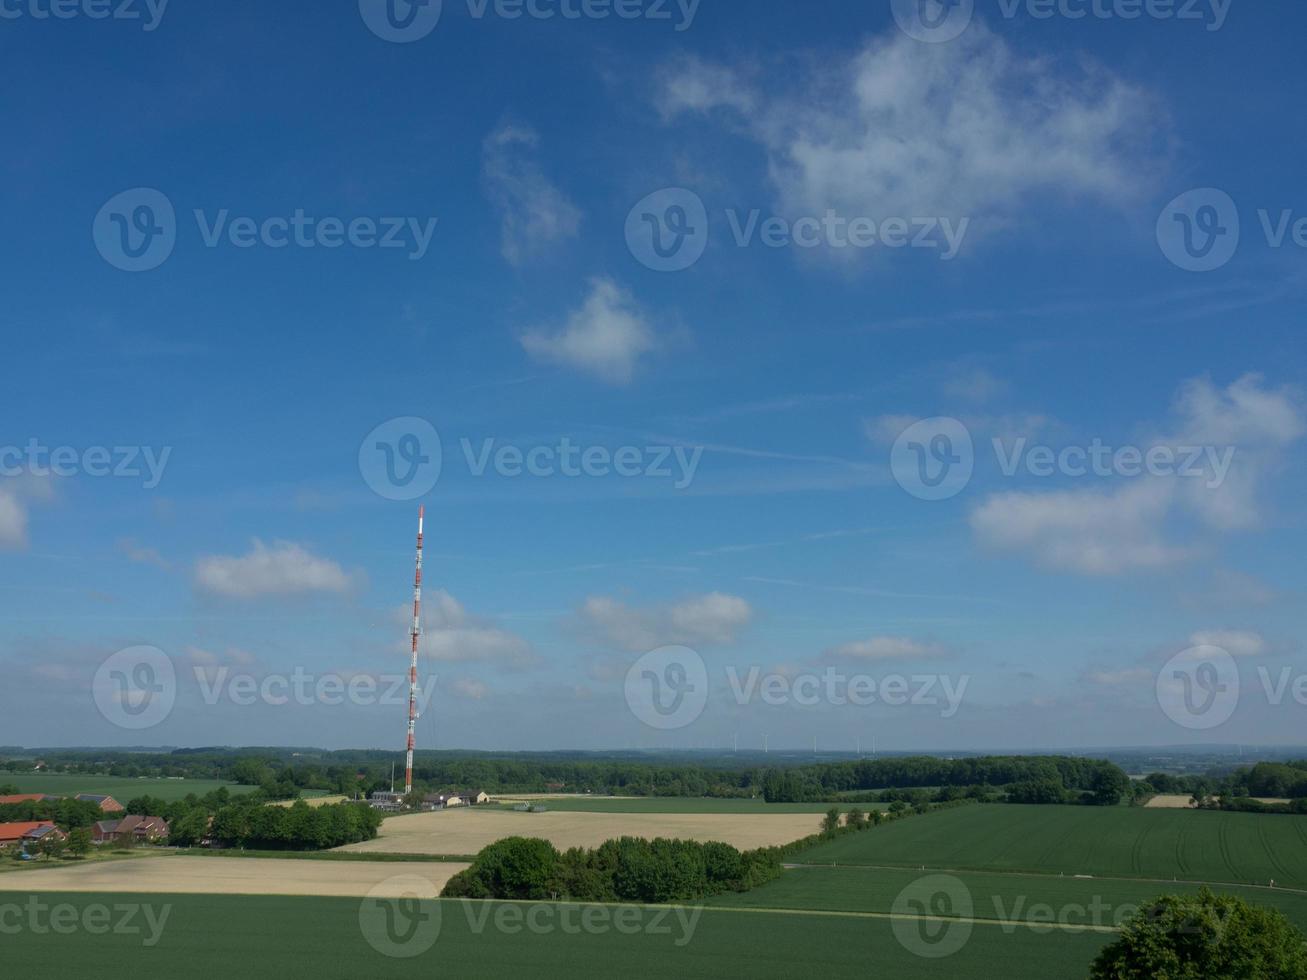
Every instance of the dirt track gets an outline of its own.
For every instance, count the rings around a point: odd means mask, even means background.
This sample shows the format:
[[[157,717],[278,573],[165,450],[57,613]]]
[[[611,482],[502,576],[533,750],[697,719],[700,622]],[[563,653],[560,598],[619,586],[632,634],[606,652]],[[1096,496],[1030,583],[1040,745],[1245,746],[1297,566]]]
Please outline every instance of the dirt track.
[[[378,839],[341,847],[343,851],[373,853],[444,854],[475,854],[487,845],[510,835],[548,838],[559,850],[577,846],[594,847],[606,840],[620,836],[659,837],[722,841],[744,849],[784,844],[819,831],[820,814],[715,814],[601,813],[552,811],[535,814],[489,808],[461,808],[445,811],[389,817],[383,822]]]
[[[406,881],[398,883],[393,896],[385,890],[378,893],[381,897],[394,897],[406,892],[405,884],[415,876],[431,882],[430,898],[438,895],[450,877],[468,865],[431,862],[376,862],[285,859],[199,857],[178,855],[93,863],[10,873],[0,877],[0,891],[27,892],[125,892],[203,894],[295,895],[360,897],[369,894],[374,886],[402,875]]]

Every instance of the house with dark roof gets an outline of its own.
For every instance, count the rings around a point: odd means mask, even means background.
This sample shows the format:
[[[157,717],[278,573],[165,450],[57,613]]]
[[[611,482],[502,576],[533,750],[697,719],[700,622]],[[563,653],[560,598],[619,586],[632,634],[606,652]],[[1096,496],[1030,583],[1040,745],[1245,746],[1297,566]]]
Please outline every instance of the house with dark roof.
[[[57,839],[67,839],[67,835],[56,827],[52,821],[31,821],[33,822],[0,823],[0,849],[16,845],[22,846],[43,839],[53,833]]]
[[[138,843],[154,843],[167,837],[170,831],[167,821],[160,817],[154,816],[128,815],[119,820],[97,821],[92,828],[92,839],[94,843],[117,843],[129,837]]]

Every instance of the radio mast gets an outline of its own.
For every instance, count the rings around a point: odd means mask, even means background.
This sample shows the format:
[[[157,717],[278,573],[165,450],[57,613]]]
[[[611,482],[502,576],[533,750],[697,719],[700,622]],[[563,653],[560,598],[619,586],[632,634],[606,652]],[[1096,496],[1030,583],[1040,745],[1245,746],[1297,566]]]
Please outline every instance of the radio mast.
[[[415,743],[418,650],[421,630],[420,619],[421,585],[422,580],[424,505],[420,505],[416,552],[416,563],[414,585],[413,618],[411,630],[411,663],[410,668],[405,779],[405,797],[412,793],[413,760]]]

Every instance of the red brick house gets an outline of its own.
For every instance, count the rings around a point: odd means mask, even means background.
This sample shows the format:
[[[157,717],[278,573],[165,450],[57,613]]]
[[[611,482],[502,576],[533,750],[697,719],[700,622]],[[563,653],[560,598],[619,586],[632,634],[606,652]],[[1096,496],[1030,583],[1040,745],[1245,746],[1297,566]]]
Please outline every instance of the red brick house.
[[[112,843],[130,837],[139,843],[154,843],[168,836],[170,829],[168,823],[162,817],[152,816],[128,815],[119,820],[98,821],[92,828],[92,839],[94,843]]]
[[[125,813],[125,807],[116,801],[113,797],[105,795],[83,794],[78,794],[75,799],[85,802],[92,802],[98,804],[102,812],[108,814]]]

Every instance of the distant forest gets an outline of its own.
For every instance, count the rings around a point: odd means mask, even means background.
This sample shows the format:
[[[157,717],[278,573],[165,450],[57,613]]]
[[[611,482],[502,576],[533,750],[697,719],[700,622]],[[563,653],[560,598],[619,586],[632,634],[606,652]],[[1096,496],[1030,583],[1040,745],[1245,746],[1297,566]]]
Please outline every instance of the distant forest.
[[[1175,776],[1159,773],[1132,782],[1120,768],[1108,760],[1066,756],[893,757],[824,763],[792,761],[779,764],[754,754],[745,764],[731,757],[647,756],[636,754],[419,752],[415,765],[415,785],[421,791],[476,789],[494,794],[555,792],[633,796],[759,798],[774,802],[919,801],[904,791],[928,789],[935,801],[963,797],[1034,803],[1075,802],[1108,804],[1158,793],[1192,794],[1199,798],[1307,798],[1307,761],[1257,764],[1212,774]],[[82,749],[42,750],[39,759],[48,770],[131,777],[175,777],[215,779],[263,788],[265,797],[287,799],[310,789],[354,797],[389,788],[395,753],[377,750],[241,749],[207,748],[164,752]],[[0,759],[0,771],[30,771],[37,760],[27,754]]]

